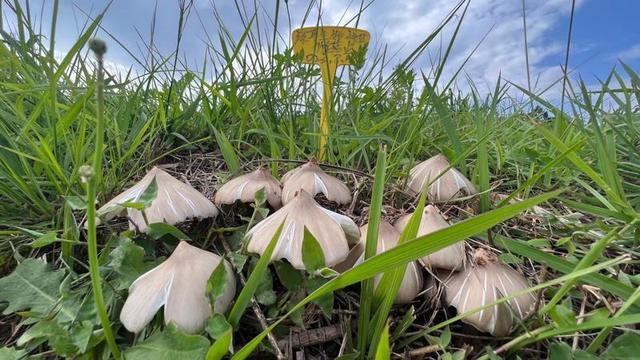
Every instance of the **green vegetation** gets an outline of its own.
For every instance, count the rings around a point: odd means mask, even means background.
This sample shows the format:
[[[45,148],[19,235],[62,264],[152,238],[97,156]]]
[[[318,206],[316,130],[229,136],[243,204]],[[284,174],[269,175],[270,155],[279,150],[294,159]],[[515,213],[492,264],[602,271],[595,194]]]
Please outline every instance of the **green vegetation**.
[[[200,71],[185,68],[180,61],[180,48],[165,58],[152,51],[142,60],[126,49],[141,74],[104,73],[87,47],[98,29],[104,12],[87,23],[79,38],[62,58],[54,57],[56,15],[46,36],[25,14],[20,1],[2,3],[1,11],[18,18],[16,32],[0,31],[0,291],[0,358],[21,358],[28,355],[91,358],[161,359],[281,356],[294,341],[294,331],[340,328],[336,337],[304,347],[310,356],[382,359],[397,356],[483,357],[606,359],[634,358],[640,335],[626,326],[640,322],[638,259],[640,235],[640,76],[623,63],[594,89],[567,77],[565,104],[558,106],[544,95],[500,79],[486,97],[474,88],[462,95],[443,74],[468,2],[462,1],[409,56],[390,69],[383,53],[370,50],[366,65],[344,68],[335,87],[325,168],[347,182],[355,193],[353,204],[332,207],[360,225],[394,219],[407,212],[416,210],[396,247],[376,256],[377,232],[367,232],[364,262],[340,274],[325,268],[316,240],[305,230],[305,264],[315,264],[312,272],[298,271],[285,261],[267,262],[284,227],[278,229],[263,258],[246,252],[245,232],[268,214],[264,193],[251,208],[228,207],[219,218],[179,226],[150,226],[149,234],[137,234],[121,222],[105,222],[95,227],[95,209],[129,186],[155,164],[164,164],[208,197],[229,178],[265,164],[276,178],[315,155],[319,138],[319,68],[302,64],[298,56],[278,42],[278,16],[268,37],[261,32],[269,14],[240,14],[247,29],[235,38],[218,17],[219,34]],[[459,321],[466,316],[435,302],[430,291],[409,305],[392,305],[407,263],[466,239],[474,247],[491,247],[503,262],[525,274],[532,287],[497,300],[500,304],[528,292],[537,297],[536,312],[520,320],[507,338],[490,337]],[[212,314],[202,334],[187,335],[158,315],[139,334],[130,334],[118,318],[132,281],[159,263],[187,236],[194,246],[223,255],[233,266],[243,283],[228,314]],[[440,152],[480,190],[477,195],[438,205],[454,224],[432,234],[417,236],[421,211],[429,199],[409,195],[405,189],[410,168]],[[440,59],[431,69],[412,70],[412,63],[441,36],[445,26],[455,29]],[[381,274],[384,293],[375,290],[374,275]],[[45,3],[57,15],[58,0]],[[108,46],[120,46],[118,39],[105,38]],[[126,206],[145,208],[152,199]],[[216,270],[207,285],[215,291]],[[526,100],[517,103],[509,96],[516,93]],[[463,69],[447,69],[458,75]]]

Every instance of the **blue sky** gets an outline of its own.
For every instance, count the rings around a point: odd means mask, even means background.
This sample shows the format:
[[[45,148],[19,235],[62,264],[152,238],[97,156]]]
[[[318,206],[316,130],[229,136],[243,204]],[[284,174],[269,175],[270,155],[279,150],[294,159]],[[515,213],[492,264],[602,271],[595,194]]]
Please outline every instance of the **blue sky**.
[[[492,89],[499,74],[504,78],[526,86],[526,73],[521,0],[472,0],[453,50],[445,76],[451,76],[477,44],[486,37],[465,67],[465,75],[472,79],[480,90]],[[640,10],[640,0],[603,1],[599,0],[577,0],[569,64],[570,69],[576,68],[573,76],[582,76],[588,84],[597,84],[597,78],[604,78],[620,59],[640,71],[640,26],[636,20]],[[372,33],[372,51],[386,44],[389,53],[397,53],[397,63],[427,36],[449,12],[454,2],[450,0],[406,1],[384,1],[376,0],[366,9],[359,25]],[[569,23],[571,0],[525,0],[531,74],[536,89],[542,89],[560,77]],[[233,1],[194,0],[194,5],[187,21],[181,52],[192,68],[199,69],[208,42],[207,34],[215,39],[219,28],[213,15],[215,7],[228,28],[239,37],[242,27]],[[156,2],[148,0],[114,0],[102,23],[104,30],[109,31],[137,55],[146,53],[143,40],[148,41]],[[87,18],[85,13],[95,17],[107,4],[105,0],[85,1],[61,0],[56,50],[62,54],[73,44]],[[170,54],[175,48],[178,13],[178,0],[158,0],[156,18],[156,47],[163,54]],[[324,25],[344,25],[360,6],[360,1],[323,0],[320,14]],[[30,0],[31,16],[38,22],[42,21],[44,34],[48,33],[51,2],[46,0]],[[454,29],[451,25],[416,63],[416,67],[428,70],[431,61],[439,52],[440,40],[446,41]],[[122,68],[135,67],[129,55],[111,41],[109,60]],[[306,1],[288,0],[292,28],[300,26],[304,12],[310,4]],[[263,27],[267,27],[275,12],[275,0],[257,3]],[[281,0],[279,32],[285,36],[289,31],[287,16]],[[315,20],[319,14],[319,3],[315,2],[311,7],[310,17]],[[5,30],[11,30],[14,23],[8,16],[4,4]],[[254,1],[238,0],[249,12],[253,11]],[[553,88],[548,94],[558,93],[558,89]]]

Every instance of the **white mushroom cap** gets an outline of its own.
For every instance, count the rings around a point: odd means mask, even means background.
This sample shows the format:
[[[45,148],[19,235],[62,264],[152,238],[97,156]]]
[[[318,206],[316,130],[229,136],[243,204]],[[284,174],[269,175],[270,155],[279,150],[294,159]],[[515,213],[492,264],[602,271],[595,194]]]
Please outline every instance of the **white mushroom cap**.
[[[328,174],[321,169],[313,159],[305,164],[286,173],[282,178],[283,187],[282,194],[282,203],[286,204],[292,199],[299,190],[303,190],[314,196],[320,193],[324,194],[328,200],[341,204],[347,204],[351,202],[352,196],[348,187],[338,179]]]
[[[345,259],[349,251],[349,237],[354,244],[359,237],[359,230],[353,221],[347,217],[327,210],[318,205],[310,194],[302,190],[288,203],[252,228],[247,234],[249,238],[248,251],[262,255],[280,225],[284,221],[283,229],[272,255],[271,260],[286,259],[297,269],[305,269],[302,256],[302,249],[304,230],[305,226],[318,242],[324,254],[325,266],[332,267]]]
[[[461,241],[444,248],[434,253],[421,258],[420,260],[425,267],[432,267],[450,270],[458,270],[463,268],[466,260],[465,245],[464,241]],[[449,226],[447,222],[443,217],[440,211],[434,205],[427,205],[422,216],[417,236],[423,236],[428,234],[445,228]],[[394,227],[400,232],[404,231],[412,215],[408,214],[400,218],[394,223]]]
[[[413,301],[423,288],[423,278],[421,270],[416,262],[414,261],[408,263],[399,290],[393,302],[397,304],[408,303]],[[385,221],[381,221],[379,226],[377,247],[376,254],[382,253],[396,246],[400,238],[400,234],[392,225]],[[360,228],[361,232],[360,248],[364,251],[364,245],[366,242],[368,223]],[[377,275],[375,278],[376,287],[383,276]],[[362,254],[358,262],[362,262],[364,255]]]
[[[164,318],[166,323],[174,322],[183,331],[189,333],[197,333],[202,331],[213,310],[206,294],[207,283],[212,273],[222,260],[226,271],[226,281],[222,296],[218,297],[213,305],[214,312],[225,313],[235,295],[235,279],[233,270],[229,263],[216,254],[203,250],[181,241],[169,258],[153,269],[140,276],[129,288],[129,294],[120,314],[120,321],[131,332],[138,333],[151,321],[158,310],[164,305]]]
[[[144,211],[150,224],[160,222],[164,222],[171,225],[177,224],[191,218],[203,218],[214,217],[218,215],[218,210],[212,202],[194,188],[178,180],[158,167],[154,167],[138,182],[132,187],[118,195],[100,208],[97,213],[105,220],[109,220],[114,217],[124,215],[125,210],[117,205],[129,201],[136,202],[155,178],[157,185],[157,196]],[[148,228],[141,211],[127,207],[126,212],[132,223],[129,227],[133,230],[137,227],[141,232],[146,232]]]
[[[529,287],[525,277],[513,269],[499,261],[495,255],[479,248],[474,255],[474,265],[467,267],[464,271],[452,274],[449,278],[444,280],[447,303],[457,309],[460,314],[471,310],[494,302],[499,299]],[[532,294],[528,293],[475,313],[462,320],[467,323],[482,331],[488,332],[496,336],[505,336],[509,334],[513,323],[513,315],[520,318],[526,317],[532,310],[536,299]]]
[[[255,201],[255,194],[260,190],[264,188],[268,201],[272,208],[276,209],[281,207],[281,186],[278,180],[273,177],[268,170],[260,167],[259,169],[232,179],[223,185],[215,194],[214,201],[217,205],[224,204],[232,204],[238,201],[245,203],[251,203]]]
[[[417,194],[421,193],[425,186],[429,184],[428,196],[430,201],[435,202],[439,202],[451,200],[466,195],[476,194],[477,191],[472,183],[461,173],[456,168],[451,168],[445,172],[442,176],[438,177],[439,174],[445,171],[450,165],[446,157],[441,154],[440,154],[420,163],[410,170],[408,185],[410,191]]]

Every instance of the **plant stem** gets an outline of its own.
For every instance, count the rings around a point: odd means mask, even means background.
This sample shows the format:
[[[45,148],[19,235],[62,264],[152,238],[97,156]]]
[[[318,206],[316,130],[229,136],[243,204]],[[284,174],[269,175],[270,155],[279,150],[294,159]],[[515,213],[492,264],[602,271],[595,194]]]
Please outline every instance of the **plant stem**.
[[[105,338],[112,353],[116,359],[120,359],[121,355],[114,338],[104,300],[101,284],[97,246],[96,211],[95,203],[96,197],[96,189],[101,180],[102,156],[102,151],[104,140],[104,83],[103,60],[103,53],[95,50],[98,63],[96,88],[97,90],[97,122],[95,132],[95,146],[93,162],[93,167],[94,175],[89,177],[86,183],[87,199],[87,236],[90,278],[97,312],[101,322],[104,332]]]

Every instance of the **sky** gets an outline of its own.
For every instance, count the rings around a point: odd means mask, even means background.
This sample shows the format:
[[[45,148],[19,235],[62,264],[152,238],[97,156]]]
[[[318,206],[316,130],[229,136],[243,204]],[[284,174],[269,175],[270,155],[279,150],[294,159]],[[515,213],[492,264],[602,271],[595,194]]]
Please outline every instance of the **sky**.
[[[498,76],[527,88],[527,82],[523,16],[523,9],[526,14],[529,63],[532,88],[538,92],[561,78],[565,56],[572,0],[472,0],[463,20],[444,73],[445,78],[452,76],[472,51],[460,79],[471,79],[480,91],[493,89]],[[640,9],[640,0],[577,0],[569,56],[569,66],[573,78],[581,77],[589,85],[596,85],[615,67],[621,71],[620,60],[640,71],[640,23],[636,22]],[[110,39],[106,32],[114,36],[137,56],[146,53],[145,43],[149,42],[152,19],[156,18],[155,45],[160,53],[167,55],[175,51],[179,0],[113,0],[102,22],[101,36],[111,44],[107,59],[123,69],[136,66],[130,55]],[[395,54],[397,64],[432,32],[448,14],[454,5],[453,0],[422,0],[387,1],[375,0],[366,6],[357,26],[371,32],[370,54],[387,45],[387,54]],[[236,0],[249,13],[257,9],[262,28],[269,27],[275,16],[277,2],[279,6],[279,30],[283,47],[287,46],[289,30],[302,25],[305,12],[310,8],[309,19],[304,25],[314,25],[319,14],[323,25],[356,25],[349,20],[358,12],[361,1],[324,0],[311,3],[299,0],[262,1]],[[234,1],[193,0],[193,6],[187,19],[180,53],[192,69],[200,69],[208,44],[215,43],[220,29],[215,16],[216,12],[234,37],[239,38],[243,28]],[[56,39],[56,52],[62,54],[72,46],[89,16],[94,17],[108,5],[106,0],[61,0]],[[426,72],[453,34],[455,23],[447,27],[413,66]],[[43,34],[48,37],[52,2],[47,0],[30,0],[29,6],[32,19],[42,24]],[[11,30],[14,23],[6,8],[10,2],[2,3],[5,30]],[[558,96],[560,87],[555,86],[546,93],[550,97]]]

